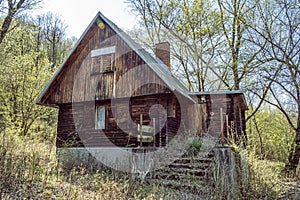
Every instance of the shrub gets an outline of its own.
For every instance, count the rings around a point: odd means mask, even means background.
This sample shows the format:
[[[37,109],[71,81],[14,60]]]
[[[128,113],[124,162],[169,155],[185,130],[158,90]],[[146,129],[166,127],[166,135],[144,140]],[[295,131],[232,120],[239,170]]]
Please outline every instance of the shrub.
[[[188,145],[187,150],[187,154],[191,156],[195,156],[200,152],[202,145],[202,141],[200,139],[196,138],[197,139],[193,139]]]

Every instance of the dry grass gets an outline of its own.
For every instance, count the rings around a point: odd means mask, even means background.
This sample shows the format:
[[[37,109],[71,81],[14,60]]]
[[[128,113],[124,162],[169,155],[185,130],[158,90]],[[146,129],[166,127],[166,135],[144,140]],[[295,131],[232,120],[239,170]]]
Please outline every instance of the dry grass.
[[[107,170],[90,172],[81,167],[74,168],[69,171],[62,171],[57,162],[55,146],[49,142],[41,141],[27,137],[23,137],[13,133],[0,133],[0,199],[97,199],[101,200],[112,199],[144,199],[148,200],[157,199],[187,199],[187,194],[164,187],[160,184],[141,184],[141,180],[132,178],[131,174],[123,174]],[[254,155],[250,154],[248,157],[248,163],[250,168],[249,187],[245,189],[245,199],[297,199],[297,195],[300,195],[299,182],[300,176],[289,179],[281,177],[280,173],[283,167],[283,163],[257,159]]]
[[[130,176],[124,176],[117,173],[113,174],[109,171],[95,172],[88,171],[84,168],[75,168],[67,172],[61,170],[57,164],[56,151],[54,145],[25,137],[18,136],[12,133],[1,133],[0,138],[0,199],[105,199],[154,199],[150,189],[145,193],[142,187],[137,180],[133,180]]]
[[[255,156],[249,152],[248,157],[248,161],[250,168],[250,178],[249,187],[247,190],[247,197],[253,199],[300,199],[300,177],[299,172],[296,177],[287,178],[283,175],[282,171],[284,167],[284,163],[276,161],[265,160],[259,159]]]

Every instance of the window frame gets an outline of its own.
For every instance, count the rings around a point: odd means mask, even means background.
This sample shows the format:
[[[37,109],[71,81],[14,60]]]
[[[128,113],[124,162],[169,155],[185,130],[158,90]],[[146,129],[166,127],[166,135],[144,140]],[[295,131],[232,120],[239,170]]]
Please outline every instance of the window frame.
[[[95,129],[98,130],[102,130],[106,129],[106,106],[100,105],[101,106],[96,106],[95,113]],[[99,112],[101,112],[101,115],[99,115]]]
[[[114,71],[115,69],[115,60],[116,46],[109,46],[111,47],[106,47],[98,49],[92,50],[91,53],[91,75],[93,75],[105,73],[109,73]]]

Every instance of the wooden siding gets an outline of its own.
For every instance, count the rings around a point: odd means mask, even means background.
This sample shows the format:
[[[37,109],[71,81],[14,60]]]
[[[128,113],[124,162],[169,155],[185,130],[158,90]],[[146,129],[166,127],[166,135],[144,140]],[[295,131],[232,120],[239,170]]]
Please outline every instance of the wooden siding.
[[[112,98],[116,95],[120,97],[142,96],[144,95],[164,93],[167,91],[167,88],[161,79],[154,73],[150,67],[142,67],[145,63],[136,53],[132,51],[126,43],[107,25],[102,29],[95,25],[91,29],[83,39],[77,48],[69,58],[63,68],[54,81],[51,86],[42,98],[40,102],[43,104],[54,105],[67,103],[100,100],[104,100]],[[104,47],[116,46],[116,51],[113,62],[109,63],[113,65],[112,70],[97,73],[93,67],[93,63],[96,62],[91,56],[91,51],[97,49],[106,48]],[[130,76],[123,78],[125,73],[134,68],[139,75],[139,78]],[[131,91],[130,88],[136,88],[136,85],[140,85],[143,80],[147,80],[147,83],[156,83],[154,84],[149,84],[140,89],[135,91]],[[117,83],[123,87],[116,88]],[[107,63],[109,61],[102,61]]]
[[[246,108],[242,100],[241,95],[234,95],[224,94],[222,95],[198,95],[199,109],[202,116],[198,120],[202,122],[201,132],[207,132],[215,137],[220,138],[222,131],[226,139],[233,136],[233,139],[237,140],[237,136],[246,136],[246,132],[245,111]],[[222,111],[222,116],[220,115]],[[221,129],[223,126],[223,130]]]
[[[155,129],[157,132],[154,139],[155,143],[151,142],[150,143],[144,142],[142,146],[164,146],[171,141],[179,130],[179,128],[181,121],[181,109],[179,103],[174,95],[159,94],[149,96],[137,97],[129,99],[119,99],[112,102],[109,100],[90,102],[69,104],[61,104],[59,108],[59,113],[57,141],[57,147],[78,147],[83,145],[87,147],[126,146],[135,147],[140,144],[137,139],[139,132],[137,129],[138,124],[140,124],[140,114],[143,114],[143,125],[148,125],[153,126],[153,116],[155,119]],[[106,128],[103,130],[95,130],[95,110],[96,106],[105,106],[106,110]],[[167,113],[162,110],[168,111],[168,106],[176,107],[175,114],[177,116],[167,118]],[[177,105],[168,105],[169,99],[175,99],[173,102]],[[142,133],[145,135],[153,136],[153,133]],[[158,105],[162,105],[163,109],[159,109]],[[127,117],[126,112],[131,115]],[[127,119],[131,117],[132,121]]]
[[[221,125],[223,121],[223,132],[226,139],[233,135],[233,139],[238,141],[240,136],[246,137],[245,107],[239,95],[204,95],[206,100],[201,102],[201,96],[197,96],[199,103],[195,106],[179,102],[175,95],[169,94],[157,94],[138,97],[114,100],[112,104],[110,100],[101,100],[94,102],[89,102],[73,104],[61,104],[59,110],[57,147],[68,146],[81,146],[83,145],[92,147],[111,146],[128,146],[135,147],[139,145],[137,138],[139,134],[137,127],[140,122],[140,115],[143,114],[143,125],[153,126],[153,121],[150,119],[156,118],[155,123],[156,130],[161,129],[155,136],[155,145],[153,142],[147,143],[143,143],[143,146],[165,146],[179,133],[184,133],[185,130],[179,128],[182,127],[189,129],[195,125],[200,134],[204,132],[208,132],[215,137],[221,138]],[[95,110],[96,106],[106,106],[106,130],[95,130]],[[175,115],[170,115],[171,109],[175,109]],[[153,135],[150,133],[144,133],[144,135]],[[132,121],[127,119],[129,114]],[[161,110],[157,105],[164,107]],[[221,108],[223,115],[221,120]]]
[[[66,105],[60,105],[59,109],[58,118],[58,123],[57,134],[56,143],[57,147],[70,147],[75,146],[82,147],[83,145],[78,134],[78,133],[75,128],[75,123],[79,123],[77,122],[80,121],[80,119],[74,120],[73,113],[77,116],[82,116],[81,118],[83,118],[83,108],[82,110],[81,105],[76,107],[76,108],[71,105],[72,104],[68,104]]]

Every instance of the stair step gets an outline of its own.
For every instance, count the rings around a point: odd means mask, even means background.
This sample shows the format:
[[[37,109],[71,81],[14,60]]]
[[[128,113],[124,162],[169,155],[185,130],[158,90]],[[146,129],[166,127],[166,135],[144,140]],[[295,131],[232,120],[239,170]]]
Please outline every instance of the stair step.
[[[179,169],[177,168],[186,169],[196,169],[196,170],[200,169],[204,170],[210,167],[210,163],[191,163],[193,164],[189,163],[173,163],[169,165],[168,164],[168,168],[174,169],[172,168]]]
[[[213,162],[213,159],[211,158],[180,158],[174,161],[174,163],[188,164],[189,163],[209,163]]]
[[[180,191],[184,190],[190,192],[188,193],[193,193],[198,195],[200,194],[204,195],[202,194],[208,195],[209,193],[206,186],[204,185],[206,184],[200,181],[196,182],[188,182],[177,180],[167,180],[161,181],[154,179],[150,179],[149,178],[148,183],[161,185],[165,187],[171,188],[175,190]]]
[[[213,158],[214,156],[214,152],[210,150],[210,152],[209,149],[204,149],[203,152],[199,152],[197,156],[197,158],[201,158],[199,159],[204,158]],[[210,147],[205,147],[208,148]],[[209,151],[209,152],[205,152],[208,151]]]
[[[188,163],[173,163],[167,166],[170,168],[179,168],[188,169],[192,169],[194,166],[192,164]]]
[[[156,174],[151,177],[155,179],[173,180],[202,180],[206,177],[204,176],[198,176],[190,174],[186,174],[172,173],[168,173],[164,172],[162,173]]]
[[[207,170],[203,169],[196,169],[198,170],[193,169],[189,169],[175,168],[168,168],[170,169],[166,169],[162,171],[158,171],[153,174],[155,174],[159,175],[160,174],[165,174],[166,176],[170,176],[174,174],[178,175],[178,177],[189,176],[197,176],[202,177],[206,175],[207,174]]]
[[[196,195],[200,194],[202,196],[205,192],[205,190],[208,191],[205,187],[204,182],[209,179],[210,169],[211,164],[214,162],[214,151],[207,152],[199,152],[197,156],[193,157],[187,154],[186,154],[174,161],[174,162],[163,168],[152,172],[148,175],[147,181],[156,182],[160,185],[164,185],[166,187],[174,189],[178,191],[184,190],[188,193],[192,193]]]

